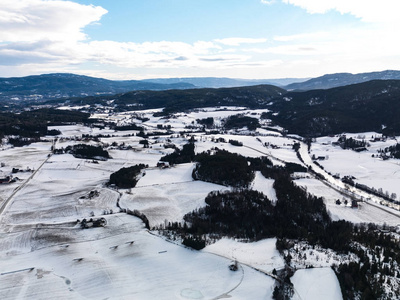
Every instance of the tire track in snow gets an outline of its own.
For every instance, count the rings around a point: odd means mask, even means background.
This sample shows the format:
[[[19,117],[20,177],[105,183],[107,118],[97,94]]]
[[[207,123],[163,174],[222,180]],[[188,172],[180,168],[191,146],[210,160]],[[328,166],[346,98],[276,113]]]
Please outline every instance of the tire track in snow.
[[[242,272],[242,275],[240,280],[238,284],[230,290],[216,297],[211,299],[212,300],[216,300],[226,298],[231,298],[232,296],[228,295],[235,290],[242,284],[244,277],[244,270],[242,266],[240,264],[239,266]]]

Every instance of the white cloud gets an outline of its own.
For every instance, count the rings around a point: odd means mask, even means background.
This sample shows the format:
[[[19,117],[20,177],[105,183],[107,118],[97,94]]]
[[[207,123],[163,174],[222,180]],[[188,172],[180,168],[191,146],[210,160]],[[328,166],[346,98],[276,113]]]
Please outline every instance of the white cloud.
[[[89,5],[83,5],[68,1],[22,0],[1,0],[0,13],[0,42],[31,42],[43,40],[62,41],[73,41],[84,40],[86,37],[82,30],[86,26],[99,20],[107,11],[101,7]]]
[[[52,64],[58,62],[60,66],[82,64],[89,62],[123,68],[163,68],[194,67],[196,68],[225,66],[232,63],[244,62],[252,58],[247,55],[241,55],[228,52],[222,47],[212,42],[200,41],[194,43],[174,42],[167,41],[138,43],[128,42],[104,41],[85,41],[70,43],[49,41],[31,42],[26,42],[10,43],[0,46],[0,65],[6,63],[11,66],[17,66],[25,64]]]
[[[329,34],[328,32],[311,32],[309,33],[305,33],[293,35],[282,36],[278,36],[274,37],[275,42],[276,41],[283,42],[287,42],[291,41],[300,40],[305,41],[303,40],[318,39],[324,38],[330,35]]]
[[[81,48],[79,52],[84,54],[83,60],[93,60],[105,64],[110,64],[133,68],[142,67],[169,66],[173,67],[186,66],[199,66],[201,62],[200,58],[213,60],[220,47],[211,42],[198,41],[192,44],[181,42],[174,42],[164,41],[158,42],[130,43],[123,43],[111,41],[94,41],[86,44],[80,44]],[[221,54],[219,57],[223,59],[232,59],[228,54]]]
[[[275,67],[279,66],[283,64],[283,61],[279,59],[274,60],[262,61],[263,60],[258,61],[238,63],[228,65],[227,67],[234,68],[238,68],[251,69],[255,70],[256,69],[262,69]]]
[[[270,54],[278,55],[301,56],[311,56],[323,54],[328,54],[331,52],[326,47],[322,47],[317,45],[301,44],[293,44],[289,45],[283,45],[265,48],[263,49],[256,48],[250,49],[246,49],[249,51],[260,54]]]
[[[88,25],[98,22],[107,11],[100,7],[91,6],[78,4],[70,1],[48,0],[1,0],[2,4],[0,8],[0,43],[0,65],[18,66],[25,65],[35,66],[48,64],[52,69],[59,65],[61,69],[69,65],[78,65],[88,62],[124,68],[163,68],[193,67],[197,68],[226,66],[231,63],[242,63],[252,58],[247,55],[234,54],[225,46],[238,46],[244,43],[262,43],[267,39],[237,38],[231,38],[212,41],[199,41],[192,43],[164,41],[136,43],[132,42],[102,41],[90,41],[82,31]]]
[[[330,10],[335,10],[343,14],[348,13],[366,22],[388,23],[393,22],[399,23],[398,13],[400,9],[400,1],[396,0],[382,0],[378,1],[362,0],[337,0],[333,1],[315,0],[280,0],[284,3],[290,4],[301,7],[311,13],[325,13]]]
[[[223,47],[213,42],[205,41],[199,41],[194,43],[174,42],[167,41],[136,43],[131,42],[101,41],[90,41],[82,30],[88,25],[98,22],[107,11],[103,8],[90,5],[82,5],[71,1],[49,0],[1,0],[0,13],[0,65],[13,66],[47,64],[53,68],[58,64],[60,68],[70,65],[82,64],[89,61],[106,65],[113,65],[127,68],[150,67],[155,65],[176,67],[185,65],[196,66],[214,61],[214,64],[234,59],[243,60],[243,57],[230,55],[223,53],[218,56],[220,60],[214,59],[212,55],[219,54]]]
[[[270,5],[276,2],[275,0],[261,0],[261,3],[264,4]]]
[[[231,46],[239,46],[242,44],[247,44],[264,43],[268,40],[264,38],[239,38],[235,37],[233,38],[215,39],[214,41],[221,44]]]
[[[269,47],[263,48],[250,48],[245,51],[262,54],[270,54],[282,56],[307,56],[311,57],[322,56],[342,56],[358,58],[363,58],[367,61],[380,59],[384,57],[393,56],[397,55],[400,48],[400,40],[393,38],[393,34],[389,31],[383,31],[378,28],[373,28],[366,30],[363,28],[348,28],[344,29],[336,29],[329,32],[319,32],[275,37],[273,42]]]

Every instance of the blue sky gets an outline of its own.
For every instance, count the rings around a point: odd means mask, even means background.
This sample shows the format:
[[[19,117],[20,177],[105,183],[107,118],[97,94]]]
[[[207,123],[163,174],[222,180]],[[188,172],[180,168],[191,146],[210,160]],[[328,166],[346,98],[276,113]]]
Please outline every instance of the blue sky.
[[[311,77],[338,72],[356,73],[400,68],[400,43],[397,38],[400,27],[397,14],[400,8],[400,1],[396,0],[338,0],[334,1],[316,0],[108,0],[81,0],[77,1],[47,0],[1,0],[0,17],[0,77],[6,77],[59,72],[67,72],[113,79],[137,79],[171,77],[200,77],[265,78]]]

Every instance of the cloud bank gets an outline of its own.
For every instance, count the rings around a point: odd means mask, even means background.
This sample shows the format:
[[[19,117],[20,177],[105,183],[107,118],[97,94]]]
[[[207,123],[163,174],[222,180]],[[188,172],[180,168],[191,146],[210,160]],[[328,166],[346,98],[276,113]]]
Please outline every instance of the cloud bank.
[[[222,76],[252,78],[278,77],[287,74],[294,76],[310,76],[310,72],[302,75],[303,70],[315,69],[315,76],[323,68],[324,72],[347,71],[350,65],[356,65],[368,68],[375,63],[375,71],[380,65],[386,66],[395,61],[400,68],[399,56],[400,42],[394,37],[400,24],[397,16],[400,4],[398,0],[365,1],[349,0],[323,1],[311,0],[260,0],[260,9],[270,10],[274,5],[288,5],[300,7],[310,14],[323,14],[332,10],[345,14],[350,14],[360,19],[361,23],[370,25],[367,30],[363,27],[342,29],[333,28],[322,31],[310,29],[306,33],[293,30],[293,34],[270,36],[248,37],[226,37],[204,41],[199,40],[194,42],[174,41],[122,42],[110,40],[92,40],[84,31],[89,25],[100,24],[102,17],[109,12],[100,6],[78,4],[72,1],[50,0],[1,0],[0,11],[0,76],[18,76],[54,72],[71,72],[117,79],[122,72],[127,79],[133,76],[153,77],[152,73],[179,76]]]
[[[242,64],[251,58],[247,55],[240,54],[228,47],[237,47],[243,44],[263,43],[267,39],[242,38],[238,37],[218,39],[211,41],[199,41],[191,43],[172,41],[145,42],[141,43],[129,42],[118,42],[110,40],[92,41],[84,32],[84,28],[91,24],[98,23],[107,12],[103,7],[89,5],[82,5],[71,1],[45,0],[2,0],[0,11],[0,71],[1,74],[1,67],[12,66],[19,68],[23,67],[28,71],[36,73],[44,69],[46,64],[49,70],[72,68],[81,64],[88,63],[106,65],[123,68],[231,68],[238,64]]]

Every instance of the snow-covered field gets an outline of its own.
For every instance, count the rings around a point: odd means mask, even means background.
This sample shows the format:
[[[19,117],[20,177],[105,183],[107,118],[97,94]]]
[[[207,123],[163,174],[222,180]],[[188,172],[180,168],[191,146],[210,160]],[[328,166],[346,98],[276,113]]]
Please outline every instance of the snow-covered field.
[[[333,220],[338,220],[343,219],[355,223],[367,223],[386,224],[392,226],[396,226],[400,224],[400,217],[387,212],[384,207],[377,205],[371,205],[374,203],[368,202],[364,202],[359,204],[358,208],[351,208],[351,199],[330,188],[316,179],[299,179],[295,181],[299,186],[305,186],[308,192],[319,197],[323,197],[327,208]],[[341,201],[340,205],[336,204],[337,199]],[[348,201],[348,205],[343,204],[346,199]],[[388,211],[395,212],[392,209]]]
[[[166,221],[175,222],[180,222],[185,214],[197,208],[205,206],[205,198],[209,192],[219,190],[226,190],[226,187],[210,183],[199,181],[194,181],[191,176],[194,164],[186,164],[178,165],[168,169],[159,169],[157,168],[146,171],[146,175],[141,178],[135,188],[130,191],[123,193],[120,202],[120,207],[131,209],[137,209],[142,212],[148,217],[151,227],[162,224]]]
[[[389,195],[395,193],[400,196],[400,165],[400,160],[390,159],[385,161],[377,157],[378,149],[383,149],[397,143],[395,139],[388,139],[385,141],[372,142],[368,141],[373,137],[381,135],[373,132],[358,134],[348,134],[345,136],[355,138],[364,136],[371,146],[367,147],[367,151],[360,152],[356,152],[349,149],[345,150],[337,146],[331,144],[337,141],[339,137],[326,137],[318,138],[316,143],[313,143],[311,150],[311,155],[328,157],[329,158],[319,162],[325,169],[333,174],[340,174],[341,177],[348,175],[354,176],[356,182],[372,187],[376,189],[382,188],[383,192],[387,191]]]
[[[246,266],[242,266],[240,272],[229,271],[230,260],[203,252],[193,251],[170,243],[148,233],[139,220],[125,214],[115,214],[108,218],[108,234],[103,233],[103,228],[84,230],[69,228],[63,230],[71,232],[70,240],[59,243],[50,240],[61,230],[43,229],[36,229],[36,231],[47,231],[45,237],[47,243],[40,249],[23,254],[15,255],[2,252],[1,261],[1,280],[0,293],[1,299],[170,299],[214,299],[228,294],[237,299],[267,299],[271,297],[274,280]]]
[[[334,272],[331,268],[313,268],[311,269],[307,269],[297,270],[291,280],[294,285],[295,293],[293,299],[298,300],[302,299],[313,300],[317,300],[321,299],[328,300],[342,299],[339,283]]]
[[[284,261],[275,247],[276,239],[272,238],[252,243],[244,243],[229,239],[222,239],[213,244],[206,247],[205,251],[229,258],[233,260],[237,260],[244,264],[246,264],[268,273],[272,273],[273,269],[280,269],[284,267]]]
[[[138,116],[150,118],[143,126],[150,129],[169,124],[174,132],[169,136],[149,138],[150,148],[144,148],[134,131],[116,132],[110,129],[89,128],[82,125],[56,126],[62,133],[57,143],[57,148],[83,142],[79,139],[84,134],[109,136],[99,138],[102,144],[124,143],[132,149],[108,148],[112,159],[95,163],[90,160],[78,159],[69,154],[49,155],[52,141],[36,143],[20,148],[5,148],[0,153],[0,178],[10,174],[13,167],[25,171],[12,174],[20,179],[14,183],[0,185],[0,228],[0,299],[220,299],[230,297],[234,299],[271,299],[276,280],[264,274],[283,267],[284,261],[275,247],[275,238],[248,244],[224,238],[200,251],[194,251],[171,242],[145,229],[142,220],[118,211],[117,200],[121,208],[135,209],[145,214],[153,227],[168,222],[181,221],[186,213],[205,205],[204,199],[210,191],[229,189],[224,186],[193,180],[191,175],[195,164],[189,163],[163,169],[155,167],[163,155],[174,150],[163,145],[172,142],[179,147],[186,143],[188,136],[180,135],[180,131],[197,119],[213,116],[217,123],[227,116],[239,113],[259,118],[263,111],[252,111],[241,108],[202,109],[190,114],[180,114],[171,120],[151,116],[154,110],[113,115],[107,114],[96,116],[125,125]],[[394,183],[400,179],[399,162],[395,160],[383,161],[371,157],[371,153],[355,153],[331,145],[332,138],[320,138],[313,144],[311,155],[329,155],[329,159],[321,163],[328,172],[355,176],[360,182],[400,194],[400,187]],[[227,134],[206,135],[202,133],[195,133],[197,153],[217,147],[249,157],[268,156],[278,165],[285,161],[301,163],[292,148],[294,139],[262,128],[258,136],[242,135],[232,131]],[[371,222],[395,225],[400,224],[400,218],[377,207],[363,204],[357,209],[334,204],[337,199],[344,200],[342,195],[314,178],[296,179],[298,185],[305,186],[310,193],[323,197],[333,220],[343,219],[355,222]],[[329,269],[298,270],[293,277],[297,299],[342,299],[335,274]],[[140,163],[148,164],[135,188],[117,190],[104,186],[112,172]],[[264,178],[258,171],[251,187],[264,193],[271,201],[276,202],[273,180]],[[81,229],[76,220],[102,217],[108,221],[104,228]],[[239,270],[233,273],[228,267],[236,259],[239,263]],[[244,143],[241,148],[227,143],[230,138]],[[224,138],[227,142],[219,142],[218,138]],[[94,198],[87,196],[96,191]]]

